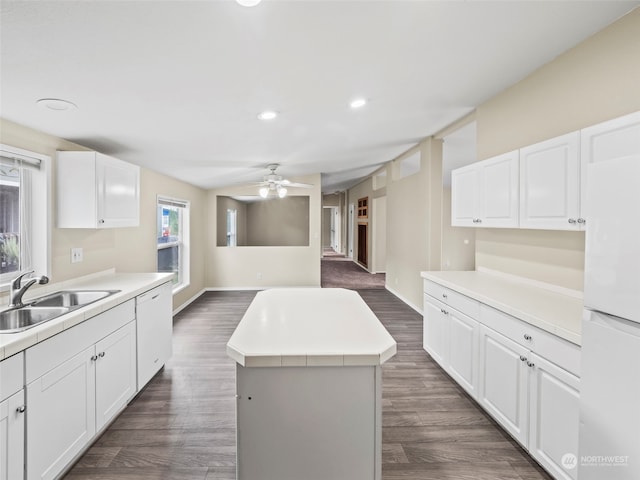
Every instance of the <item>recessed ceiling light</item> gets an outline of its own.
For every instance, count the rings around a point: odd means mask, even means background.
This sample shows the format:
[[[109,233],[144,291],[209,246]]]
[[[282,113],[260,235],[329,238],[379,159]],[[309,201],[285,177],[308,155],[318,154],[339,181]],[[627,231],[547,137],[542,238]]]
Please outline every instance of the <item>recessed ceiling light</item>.
[[[76,109],[78,108],[76,104],[66,100],[53,98],[45,98],[35,101],[39,106],[46,109],[57,111],[64,111]]]
[[[260,3],[261,0],[236,0],[237,3],[242,6],[247,7],[251,7],[255,6]]]
[[[367,100],[364,98],[359,98],[352,100],[350,103],[350,107],[353,109],[355,109],[363,107],[365,104],[366,106]]]
[[[273,111],[262,111],[258,116],[259,119],[264,120],[272,120],[276,118],[278,114],[277,112]]]

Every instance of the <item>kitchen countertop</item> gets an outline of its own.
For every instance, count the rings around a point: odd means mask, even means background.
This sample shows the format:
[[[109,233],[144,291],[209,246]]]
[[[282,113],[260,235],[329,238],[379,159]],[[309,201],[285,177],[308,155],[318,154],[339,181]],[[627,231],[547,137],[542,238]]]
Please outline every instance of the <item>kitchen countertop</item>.
[[[170,280],[172,273],[116,273],[112,271],[107,271],[73,280],[45,285],[37,289],[29,290],[25,296],[25,303],[44,295],[62,290],[121,290],[104,299],[95,302],[21,332],[13,333],[0,333],[0,360],[6,358],[97,315]]]
[[[429,271],[420,273],[422,277],[444,286],[508,314],[577,345],[581,345],[581,329],[583,309],[583,299],[575,297],[516,280],[512,278],[504,277],[487,272],[471,271]]]
[[[339,288],[286,288],[261,291],[257,294],[227,344],[227,354],[239,364],[246,367],[327,366],[347,366],[356,365],[365,366],[380,365],[396,354],[396,343],[375,315],[356,292]]]

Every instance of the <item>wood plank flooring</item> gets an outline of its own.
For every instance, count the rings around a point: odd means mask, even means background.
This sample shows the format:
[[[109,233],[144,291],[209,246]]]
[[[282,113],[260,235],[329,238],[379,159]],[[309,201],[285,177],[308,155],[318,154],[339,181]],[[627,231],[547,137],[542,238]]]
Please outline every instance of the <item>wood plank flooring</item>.
[[[174,318],[174,353],[171,360],[65,476],[65,480],[89,479],[104,480],[235,480],[235,368],[225,351],[226,343],[256,292],[211,292],[204,295]],[[398,354],[383,367],[383,480],[490,480],[549,480],[549,476],[506,434],[433,362],[422,348],[422,317],[386,290],[359,290],[360,294],[398,343]]]

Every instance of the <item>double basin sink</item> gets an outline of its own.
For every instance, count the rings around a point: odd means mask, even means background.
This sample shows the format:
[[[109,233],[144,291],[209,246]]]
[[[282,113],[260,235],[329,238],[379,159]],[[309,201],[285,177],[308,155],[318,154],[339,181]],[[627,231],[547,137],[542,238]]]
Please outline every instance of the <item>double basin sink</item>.
[[[0,312],[0,333],[13,333],[20,332],[52,319],[120,292],[120,290],[64,290],[40,297],[19,308],[12,308]]]

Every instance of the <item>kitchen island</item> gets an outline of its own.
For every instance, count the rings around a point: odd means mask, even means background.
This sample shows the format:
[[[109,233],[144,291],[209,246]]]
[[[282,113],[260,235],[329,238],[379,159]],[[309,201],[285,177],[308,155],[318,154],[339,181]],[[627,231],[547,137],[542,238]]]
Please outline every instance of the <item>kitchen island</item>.
[[[258,293],[227,344],[227,354],[236,361],[237,431],[237,479],[242,480],[258,479],[265,480],[360,480],[381,478],[381,365],[396,353],[396,343],[369,308],[356,292],[343,289],[274,289]]]

